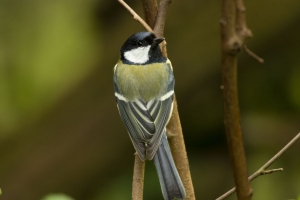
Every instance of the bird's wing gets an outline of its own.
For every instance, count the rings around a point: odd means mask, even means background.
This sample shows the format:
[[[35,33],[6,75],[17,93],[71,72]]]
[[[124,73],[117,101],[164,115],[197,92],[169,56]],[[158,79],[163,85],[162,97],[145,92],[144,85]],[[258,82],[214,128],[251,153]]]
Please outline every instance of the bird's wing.
[[[137,120],[132,113],[130,106],[129,105],[131,104],[117,99],[117,101],[119,112],[127,130],[134,146],[140,158],[143,162],[146,158],[146,151],[145,140],[141,138],[145,138],[146,134],[144,133],[143,129]]]
[[[157,150],[165,127],[168,121],[172,111],[172,105],[174,93],[174,79],[172,74],[168,86],[167,90],[164,95],[160,98],[151,100],[147,102],[144,102],[140,100],[128,101],[120,92],[117,86],[115,78],[114,79],[114,85],[116,101],[117,103],[121,118],[126,127],[135,148],[141,159],[142,160],[148,159],[152,160]]]
[[[125,97],[120,94],[119,90],[116,84],[116,80],[114,78],[114,83],[115,95],[117,104],[121,118],[128,132],[132,142],[141,160],[146,160],[146,148],[145,143],[149,142],[153,135],[156,131],[154,120],[151,116],[149,111],[146,106],[145,103],[139,100],[135,101],[136,102],[128,101]]]

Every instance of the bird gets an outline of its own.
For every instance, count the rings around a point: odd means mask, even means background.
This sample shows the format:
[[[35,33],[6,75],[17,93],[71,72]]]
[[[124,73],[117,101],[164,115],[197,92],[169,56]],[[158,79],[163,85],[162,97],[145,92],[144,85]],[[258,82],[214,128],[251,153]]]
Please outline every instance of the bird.
[[[175,83],[172,65],[169,59],[163,56],[159,44],[166,39],[157,37],[152,32],[139,32],[130,36],[121,47],[119,60],[114,68],[113,82],[114,84],[114,93],[119,113],[129,135],[135,149],[139,157],[142,161],[149,160],[153,160],[156,168],[163,196],[165,200],[182,199],[186,197],[185,189],[174,162],[167,139],[166,126],[172,114],[174,97],[174,87]]]

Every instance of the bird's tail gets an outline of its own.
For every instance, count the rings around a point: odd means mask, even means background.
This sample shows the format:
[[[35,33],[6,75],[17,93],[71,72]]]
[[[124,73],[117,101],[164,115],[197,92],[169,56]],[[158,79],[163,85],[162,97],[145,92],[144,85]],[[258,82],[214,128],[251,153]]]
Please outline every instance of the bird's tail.
[[[173,158],[171,154],[169,145],[167,140],[166,133],[164,133],[162,137],[161,142],[158,149],[156,154],[154,157],[154,164],[155,164],[159,179],[164,199],[167,200],[171,200],[176,199],[180,200],[184,199],[186,195],[185,190],[180,177],[174,163]]]

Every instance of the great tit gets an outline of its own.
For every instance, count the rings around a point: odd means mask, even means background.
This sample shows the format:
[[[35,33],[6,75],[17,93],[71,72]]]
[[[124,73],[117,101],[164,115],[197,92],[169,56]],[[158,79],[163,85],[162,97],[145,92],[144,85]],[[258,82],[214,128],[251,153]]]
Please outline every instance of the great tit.
[[[173,109],[174,89],[174,79],[172,66],[170,61],[162,55],[159,45],[165,38],[156,38],[154,34],[149,32],[138,32],[127,39],[121,48],[120,53],[120,58],[114,69],[114,74],[113,78],[116,101],[121,118],[128,132],[135,149],[138,155],[142,161],[154,159],[154,163],[157,171],[163,195],[165,200],[184,199],[186,195],[185,190],[180,177],[174,163],[168,142],[166,132],[166,125],[170,118]]]

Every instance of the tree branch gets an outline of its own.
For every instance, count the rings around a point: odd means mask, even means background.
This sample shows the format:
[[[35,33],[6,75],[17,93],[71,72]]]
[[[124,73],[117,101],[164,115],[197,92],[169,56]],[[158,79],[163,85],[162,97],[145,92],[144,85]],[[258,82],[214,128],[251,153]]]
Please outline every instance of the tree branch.
[[[148,25],[153,29],[155,25],[156,20],[158,11],[157,0],[142,0],[142,3],[144,11],[145,18]]]
[[[154,32],[157,37],[163,37],[164,33],[164,29],[165,25],[167,10],[168,6],[171,4],[171,0],[161,0],[160,3],[157,17],[156,22],[154,28]],[[162,50],[162,52],[165,57],[167,57],[166,41],[163,41],[160,46]]]
[[[235,0],[236,10],[236,31],[239,37],[241,38],[242,44],[243,49],[245,50],[247,54],[255,59],[260,63],[264,63],[264,60],[258,56],[253,52],[249,49],[247,47],[245,44],[246,39],[253,37],[252,31],[247,27],[246,18],[246,8],[245,8],[243,0]]]
[[[167,10],[168,6],[171,4],[171,0],[161,0],[160,3],[157,17],[156,22],[154,28],[154,33],[155,33],[157,37],[163,37],[164,33],[164,29],[165,25]]]
[[[132,194],[132,200],[143,200],[143,196],[144,180],[145,162],[141,161],[137,153],[135,153],[134,174],[133,172]]]
[[[265,170],[270,166],[285,152],[295,143],[300,139],[300,133],[299,133],[284,147],[274,156],[258,170],[247,179],[250,181],[251,181],[262,175],[270,174],[276,172],[282,172],[283,170],[283,168],[269,170]],[[221,196],[216,199],[217,200],[222,200],[228,197],[236,191],[236,189],[235,187],[233,188]]]
[[[239,12],[235,12],[238,5],[241,6],[242,0],[222,0],[221,32],[222,48],[222,77],[224,101],[224,120],[232,166],[237,190],[237,196],[239,200],[251,200],[252,192],[248,179],[247,169],[240,122],[240,117],[237,82],[237,54],[241,49],[244,42],[245,36],[236,31],[240,29],[246,29],[245,16]]]
[[[246,19],[246,8],[245,8],[243,0],[235,0],[236,14],[236,30],[239,36],[240,37],[241,37],[243,42],[247,39],[253,36],[252,32],[251,31],[247,26]]]

